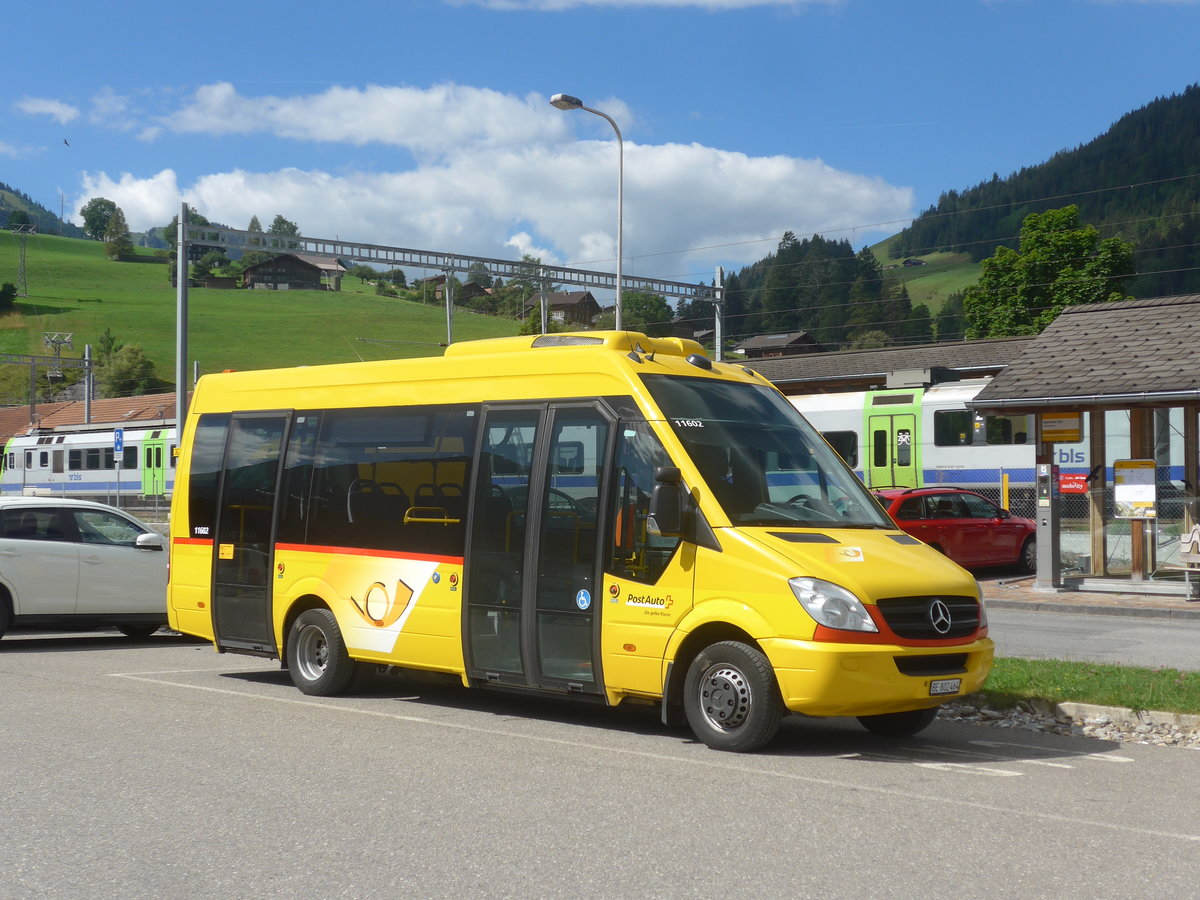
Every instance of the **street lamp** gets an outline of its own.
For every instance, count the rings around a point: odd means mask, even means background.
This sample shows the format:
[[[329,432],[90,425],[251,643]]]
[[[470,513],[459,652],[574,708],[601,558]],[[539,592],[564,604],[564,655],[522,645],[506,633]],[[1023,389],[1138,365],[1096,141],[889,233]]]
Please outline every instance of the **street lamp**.
[[[578,109],[595,114],[606,120],[612,127],[616,135],[618,146],[617,223],[615,321],[616,330],[622,330],[622,269],[623,247],[623,139],[617,123],[607,114],[599,110],[584,105],[580,99],[570,95],[561,93],[551,96],[550,104],[560,110],[573,110]]]

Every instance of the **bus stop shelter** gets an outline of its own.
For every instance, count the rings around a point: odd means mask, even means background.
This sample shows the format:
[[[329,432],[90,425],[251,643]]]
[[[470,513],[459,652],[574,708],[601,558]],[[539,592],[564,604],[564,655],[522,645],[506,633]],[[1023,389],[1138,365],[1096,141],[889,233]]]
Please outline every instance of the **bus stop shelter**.
[[[1200,478],[1200,294],[1068,307],[977,395],[973,405],[977,411],[1035,415],[1038,431],[1036,458],[1038,478],[1038,566],[1035,587],[1040,589],[1137,592],[1181,595],[1200,600],[1200,571],[1188,559],[1186,537],[1200,518],[1197,495]],[[1084,441],[1088,474],[1061,481],[1055,445],[1064,440]]]

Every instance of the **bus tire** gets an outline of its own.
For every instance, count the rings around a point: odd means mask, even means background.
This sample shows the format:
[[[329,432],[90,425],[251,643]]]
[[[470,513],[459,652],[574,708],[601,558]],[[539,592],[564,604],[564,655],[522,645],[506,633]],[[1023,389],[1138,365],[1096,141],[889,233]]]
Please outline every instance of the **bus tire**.
[[[930,725],[937,718],[938,707],[878,715],[857,717],[860,724],[873,734],[886,737],[906,737],[915,735]]]
[[[356,664],[349,658],[345,643],[335,618],[329,610],[317,608],[304,611],[298,616],[290,628],[287,643],[288,670],[293,683],[305,694],[317,696],[333,696],[343,693],[349,686],[357,671]]]
[[[734,752],[746,752],[756,750],[767,744],[776,734],[783,712],[783,705],[771,663],[758,648],[736,641],[723,641],[702,649],[689,666],[684,685],[684,707],[689,725],[698,739],[712,749]]]

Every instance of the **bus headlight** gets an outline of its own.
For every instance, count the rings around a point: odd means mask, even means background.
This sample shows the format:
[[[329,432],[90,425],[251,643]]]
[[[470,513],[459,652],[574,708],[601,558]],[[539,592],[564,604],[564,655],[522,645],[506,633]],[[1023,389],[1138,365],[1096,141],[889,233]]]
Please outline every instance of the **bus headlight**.
[[[809,577],[797,577],[789,580],[789,585],[802,606],[819,624],[834,629],[863,632],[879,632],[877,627],[860,600],[849,591],[833,583]]]

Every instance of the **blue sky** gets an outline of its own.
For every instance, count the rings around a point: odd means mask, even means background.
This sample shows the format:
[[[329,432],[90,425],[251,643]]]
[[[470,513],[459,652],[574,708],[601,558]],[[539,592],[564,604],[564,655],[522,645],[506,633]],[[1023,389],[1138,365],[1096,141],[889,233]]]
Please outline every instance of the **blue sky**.
[[[0,96],[0,179],[71,217],[90,196],[116,200],[136,231],[168,222],[184,199],[213,220],[244,228],[253,214],[266,226],[278,212],[297,222],[306,235],[505,258],[531,252],[548,262],[612,271],[615,253],[616,150],[612,128],[596,115],[552,109],[550,95],[567,92],[612,115],[623,134],[625,273],[689,281],[710,280],[717,264],[733,270],[772,251],[784,230],[848,238],[857,248],[893,233],[943,192],[1009,173],[1094,138],[1127,112],[1199,80],[1200,5],[1184,0],[491,0],[347,0],[342,4],[121,2],[49,1],[6,8],[5,76]],[[1194,172],[1200,161],[1180,159],[1180,174]]]

